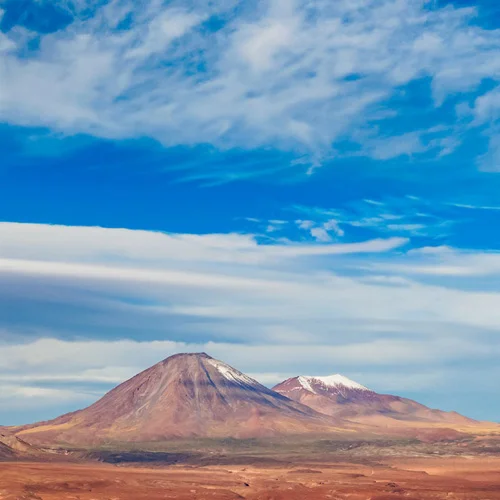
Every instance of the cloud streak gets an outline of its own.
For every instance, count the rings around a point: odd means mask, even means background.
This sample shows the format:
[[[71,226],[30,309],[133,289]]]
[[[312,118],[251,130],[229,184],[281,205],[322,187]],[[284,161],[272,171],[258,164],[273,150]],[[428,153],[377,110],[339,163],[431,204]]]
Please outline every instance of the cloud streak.
[[[275,321],[287,316],[289,326],[312,317],[325,322],[335,318],[353,322],[416,321],[430,320],[443,323],[467,325],[495,329],[500,319],[496,305],[499,299],[498,290],[468,290],[415,281],[418,274],[427,274],[438,258],[440,267],[456,268],[453,262],[459,259],[476,265],[483,257],[450,252],[402,252],[405,239],[392,238],[356,243],[334,244],[258,244],[251,235],[181,235],[116,229],[0,223],[0,271],[5,283],[3,293],[22,299],[44,300],[52,296],[54,301],[83,301],[91,308],[99,304],[137,314],[141,311],[158,314],[240,319],[254,316]],[[390,273],[393,277],[384,282],[377,273]],[[383,256],[393,251],[391,263]],[[44,289],[51,289],[51,295],[44,296]],[[298,307],[286,314],[292,303]],[[11,283],[18,283],[19,294]],[[491,254],[491,263],[498,258]]]

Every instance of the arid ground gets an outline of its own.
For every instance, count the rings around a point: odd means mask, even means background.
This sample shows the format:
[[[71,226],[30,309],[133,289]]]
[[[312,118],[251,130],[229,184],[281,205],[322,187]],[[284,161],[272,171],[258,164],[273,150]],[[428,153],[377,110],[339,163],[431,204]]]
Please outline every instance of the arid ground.
[[[500,457],[463,457],[406,457],[364,461],[356,459],[352,462],[315,460],[311,463],[298,463],[270,462],[266,465],[186,465],[116,465],[101,463],[27,462],[0,462],[0,500],[113,500],[198,499],[312,500],[317,499],[347,500],[438,499],[477,500],[500,499]]]

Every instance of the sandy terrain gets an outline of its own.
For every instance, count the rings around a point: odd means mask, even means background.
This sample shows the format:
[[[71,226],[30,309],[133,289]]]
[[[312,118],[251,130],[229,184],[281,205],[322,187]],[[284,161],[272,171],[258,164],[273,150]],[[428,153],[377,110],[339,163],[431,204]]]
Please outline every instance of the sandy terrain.
[[[4,462],[0,464],[0,500],[53,500],[58,499],[81,500],[230,499],[278,500],[285,499],[380,500],[403,499],[491,500],[500,499],[500,458],[427,458],[388,460],[375,466],[345,463],[320,463],[262,468],[254,466],[210,466],[200,467],[176,466],[152,468],[100,464]]]

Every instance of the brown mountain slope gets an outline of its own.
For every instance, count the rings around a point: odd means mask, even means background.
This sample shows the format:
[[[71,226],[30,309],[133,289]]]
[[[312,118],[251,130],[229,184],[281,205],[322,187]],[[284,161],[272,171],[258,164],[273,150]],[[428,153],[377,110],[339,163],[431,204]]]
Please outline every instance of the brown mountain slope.
[[[166,359],[118,386],[88,408],[46,422],[23,428],[16,434],[32,442],[41,443],[54,442],[86,445],[107,442],[141,442],[166,439],[174,437],[254,437],[286,433],[294,434],[332,431],[332,422],[313,410],[267,388],[226,364],[203,354],[179,354]]]
[[[2,438],[0,435],[0,461],[3,460],[9,460],[15,457],[15,452],[7,445],[3,442],[2,443]]]
[[[8,460],[30,458],[43,454],[42,450],[30,445],[26,442],[5,428],[0,428],[0,460]]]
[[[328,377],[309,377],[301,376],[288,379],[272,388],[277,392],[294,400],[310,407],[321,413],[359,425],[366,429],[375,428],[386,434],[399,434],[410,429],[429,429],[434,428],[449,429],[459,431],[476,430],[481,428],[483,424],[454,412],[446,412],[429,408],[412,400],[396,396],[377,393],[340,375],[333,375]],[[418,437],[417,432],[407,432]]]

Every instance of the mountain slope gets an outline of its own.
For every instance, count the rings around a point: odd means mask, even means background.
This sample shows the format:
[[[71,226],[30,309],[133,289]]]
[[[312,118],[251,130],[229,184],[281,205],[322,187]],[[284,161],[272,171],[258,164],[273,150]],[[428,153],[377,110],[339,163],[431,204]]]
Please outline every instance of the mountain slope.
[[[333,375],[328,377],[320,377],[300,376],[288,379],[272,388],[277,392],[287,397],[310,407],[321,413],[355,423],[384,428],[398,428],[416,426],[432,426],[436,425],[445,427],[472,426],[479,423],[454,412],[447,412],[431,409],[419,403],[402,397],[377,393],[341,375]]]
[[[224,363],[203,353],[199,354],[179,354],[166,359],[118,386],[88,408],[46,422],[23,428],[17,434],[32,442],[54,442],[80,444],[91,444],[111,441],[132,442],[161,440],[176,437],[254,437],[286,433],[322,432],[331,430],[332,424],[312,409],[273,391]]]
[[[1,436],[0,437],[0,461],[13,459],[15,456],[15,452],[8,445],[3,442]]]
[[[43,454],[43,451],[30,445],[4,428],[0,428],[0,460],[8,460],[30,458]]]

